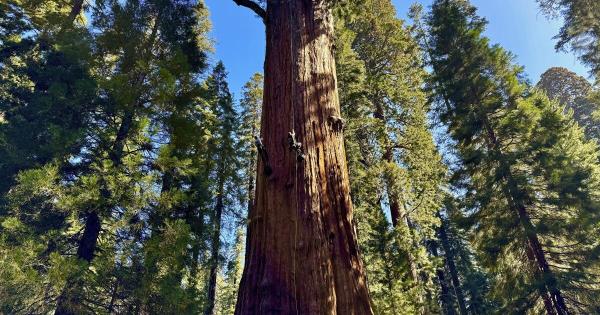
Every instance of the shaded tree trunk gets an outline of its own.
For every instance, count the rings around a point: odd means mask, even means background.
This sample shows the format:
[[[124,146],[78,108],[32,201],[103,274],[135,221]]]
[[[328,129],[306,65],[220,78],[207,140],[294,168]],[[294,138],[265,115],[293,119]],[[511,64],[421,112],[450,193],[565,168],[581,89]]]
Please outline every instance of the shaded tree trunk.
[[[363,267],[359,256],[356,235],[352,222],[352,208],[342,129],[333,119],[340,116],[333,48],[333,23],[331,11],[326,2],[321,0],[269,0],[266,11],[267,43],[264,104],[261,127],[262,142],[268,155],[272,172],[265,174],[265,159],[260,159],[257,175],[256,200],[249,216],[248,249],[235,314],[372,314]],[[304,159],[298,157],[296,152],[289,149],[287,136],[292,131],[302,144]]]
[[[446,282],[444,270],[441,268],[436,269],[436,275],[438,279],[440,286],[440,299],[444,313],[448,315],[452,315],[456,314],[451,302],[452,302],[450,292],[448,286]]]
[[[96,211],[90,211],[86,218],[86,222],[83,234],[78,244],[77,257],[85,261],[89,264],[92,260],[94,256],[98,238],[101,228],[101,224],[100,219]],[[80,276],[76,279],[72,279],[68,280],[66,285],[58,299],[55,314],[58,315],[69,315],[79,313],[81,306],[81,298],[83,287],[83,281]]]
[[[205,311],[205,315],[210,315],[214,314],[216,291],[216,285],[219,263],[220,241],[223,206],[223,188],[221,187],[216,203],[214,216],[212,224],[214,230],[213,230],[211,251],[210,266],[208,288],[207,297],[208,303]]]
[[[81,12],[83,8],[83,6],[84,0],[73,0],[72,6],[67,20],[68,24],[72,24],[75,20],[76,18]]]
[[[441,218],[441,224],[438,230],[439,239],[444,251],[445,263],[448,268],[452,284],[459,308],[460,314],[464,315],[468,314],[464,295],[458,274],[458,271],[456,267],[454,253],[450,244],[446,229],[446,225],[443,218]]]
[[[393,229],[399,228],[399,224],[403,224],[410,230],[411,228],[409,220],[404,209],[400,195],[393,189],[394,185],[393,180],[389,174],[385,179],[385,185],[387,186],[388,198],[390,210],[390,215],[392,222]],[[411,274],[411,278],[416,285],[420,285],[421,281],[417,264],[413,254],[410,250],[406,253]],[[387,137],[385,150],[383,155],[383,159],[386,163],[393,164],[395,163],[393,156],[393,150],[389,139]],[[383,108],[380,102],[376,100],[376,105],[374,117],[380,120],[385,127],[386,120]],[[420,304],[424,304],[423,296],[419,294],[418,301]],[[421,309],[421,313],[425,313],[425,308]]]
[[[440,301],[444,314],[451,315],[456,314],[453,304],[453,299],[448,286],[445,269],[441,267],[436,269],[436,274],[440,288]],[[432,256],[439,257],[438,249],[439,245],[437,241],[433,240],[428,241],[428,246]]]
[[[84,230],[81,238],[78,243],[77,252],[77,258],[86,261],[88,264],[92,262],[97,249],[97,243],[101,228],[101,220],[99,216],[100,211],[103,213],[110,211],[110,205],[104,204],[104,209],[93,209],[89,211],[86,217]],[[75,279],[69,279],[66,286],[57,300],[56,315],[66,315],[77,314],[81,308],[83,289],[83,279],[79,276]],[[123,153],[123,149],[133,123],[133,112],[129,112],[123,119],[118,130],[116,138],[110,151],[108,156],[116,167],[122,163]],[[112,196],[105,181],[102,177],[99,181],[102,200],[110,200]]]
[[[249,172],[253,172],[248,174],[249,176],[247,186],[248,191],[247,192],[247,199],[248,197],[247,204],[247,221],[249,218],[251,213],[253,213],[253,209],[255,205],[255,189],[256,175],[255,175],[258,169],[257,166],[258,152],[255,152],[252,156],[249,162],[249,169],[248,167]],[[249,253],[249,247],[251,243],[250,238],[249,224],[247,224],[246,229],[246,236],[245,253]],[[252,129],[252,134],[255,135],[256,131],[254,127]]]

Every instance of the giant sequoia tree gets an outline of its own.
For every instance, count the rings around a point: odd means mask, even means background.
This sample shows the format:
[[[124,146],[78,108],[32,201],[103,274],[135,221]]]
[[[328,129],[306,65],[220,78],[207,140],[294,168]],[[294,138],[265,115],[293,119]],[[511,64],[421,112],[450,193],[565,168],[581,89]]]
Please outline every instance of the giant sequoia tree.
[[[591,83],[586,79],[567,69],[558,67],[553,67],[543,73],[537,85],[538,88],[545,92],[549,98],[557,101],[562,105],[566,107],[566,110],[572,110],[574,119],[580,126],[584,128],[586,136],[590,138],[600,139],[600,124],[596,113],[600,110],[600,105],[595,98]]]
[[[343,135],[343,122],[340,117],[333,46],[333,20],[330,1],[319,0],[267,1],[265,10],[254,1],[234,0],[238,4],[248,7],[258,14],[266,24],[267,42],[264,95],[260,139],[256,139],[261,158],[258,169],[255,205],[249,215],[248,250],[236,308],[236,314],[280,313],[316,314],[325,313],[350,314],[372,314],[362,263],[359,256],[356,233],[352,224],[352,212]]]
[[[600,314],[600,172],[598,142],[600,93],[584,79],[560,68],[546,72],[537,88],[530,86],[512,55],[482,36],[486,25],[467,0],[435,0],[427,19],[420,18],[420,5],[410,9],[415,23],[403,23],[390,0],[227,0],[250,9],[265,23],[267,35],[265,78],[256,73],[243,88],[239,105],[230,91],[224,63],[216,63],[209,74],[208,11],[202,0],[0,0],[0,314],[487,314],[493,312],[567,314]],[[565,16],[558,47],[572,49],[598,75],[598,5],[596,0],[538,0],[545,11]]]

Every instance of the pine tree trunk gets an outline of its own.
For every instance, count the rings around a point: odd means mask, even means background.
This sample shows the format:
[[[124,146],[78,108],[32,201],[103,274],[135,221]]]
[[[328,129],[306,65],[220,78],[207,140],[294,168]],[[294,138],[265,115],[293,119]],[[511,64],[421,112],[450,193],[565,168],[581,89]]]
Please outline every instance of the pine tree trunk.
[[[90,211],[87,216],[83,234],[78,244],[77,257],[89,263],[91,262],[94,256],[101,225],[100,219],[96,211]],[[68,280],[66,285],[58,299],[55,314],[58,315],[66,315],[77,314],[79,309],[81,308],[81,296],[83,288],[83,280],[80,278]]]
[[[202,234],[204,233],[204,221],[202,211],[198,205],[194,206],[188,205],[185,210],[186,222],[191,226],[191,231],[196,237],[196,241],[192,243],[191,250],[192,256],[190,266],[190,271],[189,290],[195,293],[197,289],[199,265],[200,254],[203,250]],[[192,181],[191,192],[199,192],[202,188],[197,183],[200,179],[196,178]]]
[[[398,193],[393,189],[394,185],[393,179],[389,176],[386,176],[385,183],[387,187],[389,205],[390,209],[390,213],[393,229],[399,228],[399,224],[404,224],[410,231],[411,229],[410,223],[400,197]],[[413,253],[409,250],[407,253],[408,264],[411,272],[411,277],[414,283],[418,286],[420,286],[421,281],[417,264]],[[393,156],[393,151],[391,146],[389,143],[391,139],[387,138],[385,151],[383,155],[383,160],[387,163],[391,164],[395,163]],[[374,117],[380,120],[385,127],[386,120],[383,108],[380,102],[376,100],[376,107]],[[418,297],[418,303],[424,305],[420,313],[425,313],[424,301],[423,297],[420,293]]]
[[[392,225],[394,228],[398,228],[400,224],[404,224],[410,231],[412,228],[403,206],[401,202],[400,196],[395,192],[391,191],[393,186],[391,179],[387,179],[388,192],[388,196],[390,208],[390,215],[392,219]],[[407,254],[408,261],[411,273],[412,280],[418,285],[421,281],[417,264],[416,265],[416,260],[412,252],[409,250]],[[384,160],[388,163],[394,163],[389,147],[384,155]],[[424,302],[421,295],[419,298],[419,302],[422,303]]]
[[[83,8],[83,6],[84,0],[73,0],[71,10],[67,19],[68,24],[72,24],[81,12]]]
[[[204,314],[207,315],[214,315],[216,292],[216,285],[219,262],[220,242],[221,228],[221,224],[223,208],[223,191],[222,187],[217,199],[214,217],[212,223],[213,229],[210,264],[210,266],[207,299],[208,304],[207,305]]]
[[[446,265],[450,274],[451,279],[452,283],[459,307],[460,314],[464,315],[468,314],[464,295],[456,267],[454,254],[447,235],[446,226],[443,218],[442,223],[438,230],[439,238],[441,243],[444,250],[445,260]]]
[[[440,285],[440,300],[445,315],[452,315],[456,314],[453,306],[452,305],[452,301],[448,286],[445,279],[445,274],[443,268],[439,268],[435,271]]]
[[[267,52],[265,66],[265,90],[261,129],[261,134],[272,172],[265,172],[265,158],[259,160],[255,206],[249,216],[248,250],[236,308],[236,314],[354,314],[367,315],[372,313],[363,267],[359,256],[356,235],[352,222],[352,208],[342,129],[336,118],[340,116],[333,48],[333,16],[325,0],[269,0],[267,7]],[[287,134],[293,131],[301,143],[305,159],[298,158],[296,152],[290,150]]]
[[[77,251],[77,258],[86,261],[88,264],[92,262],[97,249],[97,243],[101,228],[101,221],[98,213],[99,209],[93,209],[88,212],[82,237],[79,241]],[[84,284],[82,278],[78,277],[77,279],[71,279],[67,280],[67,284],[59,296],[55,313],[57,315],[67,315],[76,314],[77,310],[81,309],[81,297]],[[129,112],[123,119],[118,130],[116,138],[110,151],[108,156],[116,167],[122,163],[123,155],[123,149],[133,123],[133,112]],[[102,177],[99,182],[102,200],[110,200],[111,194],[104,179]],[[106,208],[101,210],[105,212],[111,209]]]
[[[452,315],[456,314],[453,304],[453,300],[446,278],[446,273],[444,267],[436,268],[436,274],[440,288],[440,300],[443,311],[443,313],[448,315]],[[438,244],[436,240],[432,240],[428,242],[431,254],[435,257],[439,257],[438,248]]]
[[[247,220],[252,212],[253,214],[253,209],[255,205],[255,188],[254,183],[255,185],[256,178],[257,166],[257,162],[256,158],[258,157],[258,153],[255,153],[251,159],[249,168],[249,172],[255,172],[252,174],[248,174],[249,176],[247,186],[248,191],[247,194],[248,201],[247,202]],[[247,225],[246,229],[246,237],[245,252],[248,253],[251,242],[250,243],[249,225]],[[254,135],[256,132],[254,127],[252,131]]]

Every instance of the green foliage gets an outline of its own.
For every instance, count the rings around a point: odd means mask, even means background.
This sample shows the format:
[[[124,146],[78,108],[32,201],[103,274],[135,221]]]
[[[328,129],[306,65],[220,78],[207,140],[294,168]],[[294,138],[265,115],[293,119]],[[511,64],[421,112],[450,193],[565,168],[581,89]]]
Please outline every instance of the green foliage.
[[[475,9],[465,0],[440,0],[435,2],[429,19],[431,64],[433,68],[432,87],[440,99],[438,112],[455,142],[460,163],[454,174],[457,191],[464,191],[463,211],[473,233],[472,240],[480,253],[483,266],[494,276],[491,294],[502,309],[535,312],[542,308],[538,290],[550,290],[557,287],[565,297],[570,308],[578,312],[593,312],[598,304],[591,297],[597,293],[598,287],[584,280],[596,276],[598,266],[596,237],[589,237],[598,233],[597,218],[599,214],[597,191],[599,166],[597,162],[598,149],[595,143],[585,140],[582,131],[561,108],[522,82],[521,68],[512,63],[512,55],[482,36],[486,22],[476,15]],[[523,244],[531,243],[531,234],[540,239],[542,250],[551,269],[540,279],[532,275]],[[522,207],[529,218],[524,218],[517,210]]]
[[[366,1],[356,6],[354,15],[341,14],[337,25],[336,58],[342,110],[348,121],[345,133],[353,199],[361,249],[369,280],[369,285],[376,312],[383,314],[393,313],[400,309],[414,313],[424,309],[431,313],[437,308],[433,283],[436,261],[427,253],[425,241],[434,237],[436,227],[439,222],[435,215],[441,206],[441,186],[445,172],[428,128],[426,95],[422,88],[425,74],[421,61],[419,48],[408,28],[395,15],[395,11],[390,1]],[[396,226],[390,225],[388,211],[396,207],[401,217]]]
[[[556,45],[556,50],[570,50],[578,54],[582,62],[591,68],[591,72],[597,79],[600,72],[600,5],[597,1],[577,0],[537,0],[543,12],[553,17],[558,16],[562,16],[563,20],[563,25],[559,33],[556,37],[558,41]]]
[[[42,5],[36,1],[9,1],[0,5],[0,23],[2,27],[0,33],[0,66],[2,70],[0,76],[0,111],[2,118],[0,125],[0,154],[2,158],[0,162],[0,196],[4,194],[14,182],[16,174],[21,170],[39,166],[54,161],[63,163],[81,149],[86,130],[91,119],[91,113],[97,106],[96,83],[90,72],[92,64],[90,33],[86,30],[78,28],[59,33],[54,33],[61,18],[65,18],[65,12],[57,1],[47,1]]]
[[[263,76],[255,73],[243,88],[239,106],[229,89],[226,68],[220,61],[209,72],[208,55],[211,51],[209,13],[203,1],[123,0],[87,1],[73,22],[70,1],[12,0],[0,2],[0,314],[49,314],[64,301],[76,314],[197,314],[211,312],[214,303],[214,314],[233,314],[244,260],[244,226],[254,201],[257,154],[253,138],[259,134],[263,93]],[[412,27],[399,20],[390,0],[329,1],[336,14],[335,51],[355,222],[376,314],[458,314],[461,294],[470,314],[541,312],[540,289],[556,287],[563,293],[572,313],[598,313],[600,263],[600,172],[598,144],[587,139],[598,138],[600,95],[587,81],[563,70],[547,73],[538,85],[550,98],[527,84],[512,55],[482,36],[486,22],[466,0],[436,0],[427,19],[422,19],[420,7],[411,7]],[[584,1],[539,0],[545,10],[566,16],[557,47],[573,49],[597,73],[597,6]],[[538,236],[555,279],[534,277],[524,246],[532,233]],[[446,132],[451,137],[442,150],[452,174],[452,186],[432,135]],[[530,216],[531,228],[513,211],[515,203],[522,204]],[[427,66],[433,71],[428,81]]]
[[[551,68],[544,73],[536,86],[545,93],[550,99],[555,100],[567,108],[565,110],[572,110],[574,120],[585,129],[585,133],[588,138],[600,139],[600,126],[596,117],[594,117],[594,113],[600,111],[600,103],[595,98],[597,92],[594,92],[591,85],[587,80],[564,68]]]

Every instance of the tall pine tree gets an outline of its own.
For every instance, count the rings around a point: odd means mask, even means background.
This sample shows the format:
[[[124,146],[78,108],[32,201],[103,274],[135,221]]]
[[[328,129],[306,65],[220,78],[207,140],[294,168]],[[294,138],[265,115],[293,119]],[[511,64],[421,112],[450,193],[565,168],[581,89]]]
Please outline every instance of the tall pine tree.
[[[523,311],[544,308],[548,314],[564,314],[577,311],[592,312],[598,307],[593,298],[597,291],[594,282],[586,281],[597,274],[597,244],[589,236],[598,233],[596,222],[599,211],[597,188],[599,183],[596,145],[584,139],[582,130],[551,101],[531,91],[521,80],[521,68],[512,64],[512,56],[499,47],[490,45],[488,39],[482,36],[486,21],[476,15],[476,10],[465,0],[439,0],[434,3],[429,21],[431,35],[429,39],[431,64],[433,68],[433,87],[440,98],[440,114],[456,144],[461,167],[455,175],[457,188],[465,191],[466,211],[472,221],[477,248],[486,254],[483,264],[497,276],[494,282],[493,294],[500,298],[504,308]],[[510,288],[511,292],[505,292],[502,288]]]

